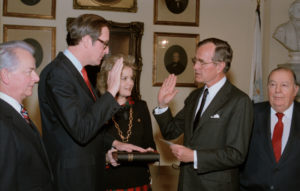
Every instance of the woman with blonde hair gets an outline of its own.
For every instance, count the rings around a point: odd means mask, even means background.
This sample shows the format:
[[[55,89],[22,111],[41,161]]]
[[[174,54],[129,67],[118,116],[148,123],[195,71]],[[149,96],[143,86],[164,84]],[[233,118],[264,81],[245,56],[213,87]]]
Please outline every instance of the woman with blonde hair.
[[[153,138],[151,120],[149,110],[145,101],[132,98],[132,90],[134,86],[134,80],[136,73],[135,59],[131,56],[119,55],[112,55],[105,58],[102,64],[100,72],[97,78],[97,87],[101,95],[106,91],[107,77],[109,72],[117,59],[123,56],[123,67],[121,76],[120,89],[115,98],[122,107],[112,118],[103,129],[105,129],[118,140],[125,143],[130,143],[142,147],[151,151],[156,148]],[[150,180],[150,172],[146,163],[132,163],[132,162],[113,167],[108,165],[105,172],[106,191],[135,191],[133,190],[147,191],[151,191]]]

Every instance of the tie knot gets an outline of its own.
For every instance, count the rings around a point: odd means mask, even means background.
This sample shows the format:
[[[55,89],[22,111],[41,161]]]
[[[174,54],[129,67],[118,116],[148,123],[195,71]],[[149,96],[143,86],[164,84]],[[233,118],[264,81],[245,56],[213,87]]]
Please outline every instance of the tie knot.
[[[26,121],[29,121],[30,118],[29,117],[28,112],[22,104],[21,107],[21,113],[23,117]]]
[[[28,115],[28,112],[22,104],[21,107],[21,114],[22,114],[24,113]]]
[[[280,120],[283,118],[284,114],[282,113],[276,113],[277,118]]]

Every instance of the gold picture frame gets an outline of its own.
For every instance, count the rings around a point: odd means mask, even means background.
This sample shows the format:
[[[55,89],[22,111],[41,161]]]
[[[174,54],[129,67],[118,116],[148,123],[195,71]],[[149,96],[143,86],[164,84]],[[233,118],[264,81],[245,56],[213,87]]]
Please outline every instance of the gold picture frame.
[[[194,73],[192,61],[191,59],[194,57],[196,50],[196,46],[199,40],[199,34],[170,33],[166,33],[154,32],[153,61],[153,86],[161,86],[165,78],[167,78],[169,74],[174,73],[177,77],[177,81],[176,86],[181,87],[196,87],[196,83],[194,81]]]
[[[86,9],[103,10],[114,11],[133,12],[137,12],[137,0],[73,0],[73,8],[76,9]]]
[[[36,0],[34,1],[30,0],[26,0],[21,1],[19,0],[4,0],[3,3],[3,16],[23,17],[30,18],[54,19],[55,19],[56,11],[56,0]]]
[[[56,54],[56,27],[38,26],[11,25],[3,25],[3,41],[5,42],[15,40],[23,40],[33,46],[35,50],[34,56],[36,60],[36,71],[38,75],[39,75],[43,68],[55,58]],[[29,111],[31,118],[37,126],[41,133],[41,124],[39,108],[37,88],[37,85],[34,85],[32,96],[27,97],[23,102],[25,106]]]
[[[199,26],[199,14],[200,0],[154,0],[154,24],[171,25],[192,26]]]

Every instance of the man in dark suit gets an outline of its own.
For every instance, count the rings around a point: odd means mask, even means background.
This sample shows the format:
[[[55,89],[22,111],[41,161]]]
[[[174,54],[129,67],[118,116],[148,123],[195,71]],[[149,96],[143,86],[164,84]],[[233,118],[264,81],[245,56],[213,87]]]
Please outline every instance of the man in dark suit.
[[[195,81],[199,83],[204,83],[204,87],[196,89],[187,98],[183,109],[173,118],[170,110],[167,106],[176,94],[178,90],[175,90],[176,80],[176,76],[170,75],[164,82],[158,94],[158,101],[159,107],[154,110],[154,115],[160,127],[163,137],[168,140],[176,138],[183,133],[184,135],[184,141],[183,145],[173,144],[170,147],[173,153],[181,163],[178,190],[183,191],[222,191],[232,191],[239,190],[239,167],[243,162],[246,156],[251,132],[252,120],[252,104],[248,96],[230,83],[226,78],[226,73],[229,69],[232,58],[232,50],[229,44],[222,40],[214,38],[209,38],[198,43],[196,53],[196,57],[193,59],[195,75]]]
[[[39,78],[36,72],[35,60],[33,56],[34,52],[33,48],[29,45],[22,41],[13,41],[0,44],[0,191],[32,191],[34,190],[49,191],[53,190],[53,177],[47,154],[40,135],[37,129],[26,113],[24,109],[22,112],[22,101],[27,97],[31,95],[34,84],[38,82]],[[24,111],[26,115],[23,116]]]
[[[84,190],[93,191],[100,191],[104,189],[103,175],[105,164],[105,152],[113,146],[118,150],[133,151],[131,150],[146,151],[138,147],[120,142],[109,136],[103,136],[103,131],[102,126],[119,110],[120,106],[115,99],[115,95],[119,91],[120,81],[120,77],[123,65],[123,60],[119,59],[112,69],[108,76],[108,84],[107,91],[100,98],[89,82],[84,67],[88,65],[99,65],[104,55],[109,52],[108,41],[109,43],[109,29],[106,20],[97,15],[90,14],[86,14],[78,17],[69,23],[67,38],[68,47],[64,52],[60,52],[57,56],[42,72],[38,90],[43,130],[43,137],[53,169],[55,177],[55,183],[60,191],[80,191]]]
[[[249,149],[249,153],[241,172],[241,190],[249,191],[266,190],[289,191],[298,191],[300,187],[299,177],[300,179],[300,165],[299,161],[300,157],[300,104],[294,100],[297,94],[299,88],[296,83],[296,76],[293,71],[287,68],[282,68],[280,67],[273,70],[268,77],[268,94],[269,102],[266,102],[255,104],[254,111],[254,126]]]

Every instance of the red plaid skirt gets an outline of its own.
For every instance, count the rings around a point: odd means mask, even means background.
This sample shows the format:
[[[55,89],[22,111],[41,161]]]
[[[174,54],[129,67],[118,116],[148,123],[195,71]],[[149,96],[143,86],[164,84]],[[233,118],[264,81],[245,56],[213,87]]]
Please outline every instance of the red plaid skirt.
[[[150,184],[145,184],[147,185],[144,185],[136,187],[129,188],[123,189],[108,189],[105,191],[152,191],[151,186]]]

